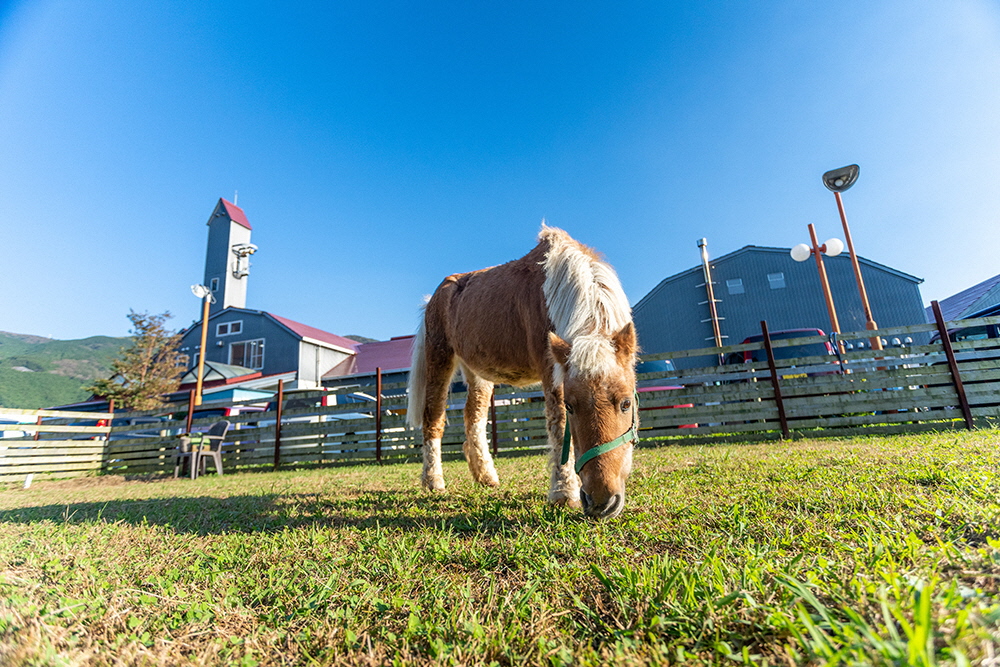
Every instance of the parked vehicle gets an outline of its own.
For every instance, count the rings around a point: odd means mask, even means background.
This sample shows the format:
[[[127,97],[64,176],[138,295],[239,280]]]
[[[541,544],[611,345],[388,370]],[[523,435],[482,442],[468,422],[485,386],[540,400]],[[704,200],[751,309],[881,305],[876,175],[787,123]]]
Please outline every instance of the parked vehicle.
[[[983,340],[1000,338],[1000,325],[993,324],[959,328],[949,330],[949,339],[953,342],[959,342],[969,340]],[[931,343],[937,343],[940,339],[940,335],[936,332],[931,339]]]
[[[637,392],[639,396],[639,409],[640,413],[644,411],[659,410],[678,408],[693,408],[693,403],[662,406],[643,406],[642,394],[646,393],[684,389],[679,385],[671,385],[652,384],[637,386]],[[671,360],[652,360],[638,363],[636,367],[636,374],[642,374],[660,372],[671,372],[675,370]],[[696,428],[698,423],[679,425],[678,428]],[[658,383],[662,380],[653,379],[645,382]]]
[[[68,426],[105,427],[109,425],[107,419],[92,419],[82,418],[78,419],[63,417],[43,417],[40,425],[49,426]],[[105,413],[109,411],[110,406],[108,401],[87,401],[78,403],[46,408],[48,410],[67,412],[86,412]],[[104,440],[107,436],[102,433],[98,434],[90,433],[42,432],[37,435],[39,440]]]
[[[283,412],[308,408],[319,408],[339,405],[362,404],[372,404],[376,400],[373,396],[360,392],[344,394],[333,393],[329,388],[305,388],[286,391],[283,396]],[[357,412],[345,412],[319,415],[295,415],[287,416],[283,414],[282,423],[321,422],[342,420],[373,419],[373,415],[369,413]],[[277,399],[267,403],[266,412],[273,412],[277,411]],[[259,421],[260,427],[271,426],[275,424],[274,418]]]
[[[6,414],[0,413],[0,424],[7,425],[33,424],[37,421],[33,417],[14,414]],[[4,438],[11,439],[28,437],[29,432],[21,430],[0,430],[0,438]]]
[[[193,421],[211,418],[215,420],[226,419],[237,415],[258,412],[263,412],[269,409],[258,405],[237,405],[235,406],[203,406],[194,410],[192,418]],[[258,422],[239,422],[232,425],[230,429],[249,428],[258,426]],[[177,421],[187,420],[187,410],[173,414],[172,418]],[[197,432],[207,431],[211,424],[192,425],[192,431]]]
[[[779,360],[816,356],[834,355],[835,351],[829,340],[821,342],[781,347],[773,347],[774,359]],[[803,328],[770,332],[769,336],[772,341],[817,336],[826,336],[823,330],[816,328]],[[766,351],[762,348],[755,350],[747,350],[741,353],[743,362],[762,362],[767,360]],[[763,334],[755,334],[744,339],[742,344],[755,343],[763,342]]]
[[[286,391],[283,396],[282,425],[357,420],[372,420],[374,430],[374,415],[369,412],[341,412],[322,414],[287,414],[292,411],[309,409],[313,410],[340,405],[366,404],[374,407],[375,398],[362,392],[345,393],[335,393],[329,388],[305,388]],[[310,434],[302,435],[291,435],[284,432],[281,438],[283,445],[312,445],[326,440],[323,435]],[[262,428],[276,425],[276,419],[263,419],[258,423]],[[276,411],[278,406],[277,400],[273,400],[267,404],[266,412],[272,413]],[[343,436],[353,436],[355,433],[347,433]]]
[[[162,428],[164,424],[170,421],[170,416],[151,416],[147,417],[119,418],[112,419],[111,426],[115,427],[128,425],[141,427],[134,430],[112,432],[108,440],[127,440],[141,438],[157,438],[171,435],[170,430]]]

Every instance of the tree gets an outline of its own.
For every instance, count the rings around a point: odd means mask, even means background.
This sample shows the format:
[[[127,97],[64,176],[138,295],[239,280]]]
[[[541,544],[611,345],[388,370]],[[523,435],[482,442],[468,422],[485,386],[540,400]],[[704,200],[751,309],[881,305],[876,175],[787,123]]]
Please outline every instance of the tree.
[[[151,410],[163,404],[162,396],[177,390],[186,359],[177,349],[182,334],[166,330],[165,323],[171,316],[169,311],[157,316],[130,310],[128,317],[132,324],[132,341],[130,346],[121,349],[119,358],[112,362],[112,374],[110,378],[97,380],[92,386],[85,388],[96,396],[114,400],[128,410]]]

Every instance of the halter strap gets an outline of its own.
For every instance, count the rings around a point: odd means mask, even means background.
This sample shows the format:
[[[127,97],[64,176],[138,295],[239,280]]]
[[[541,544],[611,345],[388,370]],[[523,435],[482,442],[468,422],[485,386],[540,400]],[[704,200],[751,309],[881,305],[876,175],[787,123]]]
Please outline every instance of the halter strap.
[[[586,451],[575,463],[575,470],[577,475],[589,461],[620,446],[638,439],[637,427],[638,395],[635,391],[633,404],[632,425],[626,433],[611,441],[594,447]],[[571,435],[568,415],[567,416],[561,455],[561,465],[565,465],[568,461],[571,442]]]

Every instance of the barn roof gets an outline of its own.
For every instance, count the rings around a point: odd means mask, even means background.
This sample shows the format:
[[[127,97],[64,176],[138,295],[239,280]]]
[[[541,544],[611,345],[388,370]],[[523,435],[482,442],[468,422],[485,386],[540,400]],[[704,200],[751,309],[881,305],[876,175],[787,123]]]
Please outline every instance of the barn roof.
[[[349,354],[354,354],[356,347],[360,344],[355,341],[265,311],[230,306],[210,315],[209,322],[221,317],[228,316],[238,312],[250,315],[257,315],[272,319],[280,326],[298,338],[310,342],[332,347]],[[187,327],[178,331],[182,335],[186,335],[200,325],[200,320],[195,320]]]
[[[344,360],[324,375],[324,379],[353,375],[372,374],[379,368],[386,372],[409,369],[411,364],[412,347],[415,337],[410,335],[391,338],[387,341],[377,341],[359,344],[355,347],[356,354]]]
[[[309,339],[337,347],[348,353],[353,353],[359,344],[355,341],[279,316],[269,313],[264,313],[290,330],[301,338],[305,339]]]
[[[1000,303],[1000,275],[997,275],[958,293],[939,301],[943,316],[946,321],[973,317]],[[933,308],[927,307],[928,321],[934,321]]]
[[[747,245],[737,250],[710,260],[713,267],[744,255],[752,253],[765,253],[789,255],[790,248],[771,247],[765,246]],[[659,283],[636,304],[633,309],[640,307],[643,303],[652,297],[670,283],[694,273],[700,274],[703,270],[701,264],[667,277]],[[862,257],[858,256],[859,263],[891,274],[917,284],[924,283],[923,279]]]

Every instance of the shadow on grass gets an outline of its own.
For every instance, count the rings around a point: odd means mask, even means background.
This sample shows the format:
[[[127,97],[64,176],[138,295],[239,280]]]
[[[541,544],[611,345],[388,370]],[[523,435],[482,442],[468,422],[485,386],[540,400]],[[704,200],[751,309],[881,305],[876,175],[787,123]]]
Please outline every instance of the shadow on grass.
[[[559,515],[568,520],[585,520],[580,510],[565,510],[548,506],[540,494],[498,492],[493,495],[434,495],[418,491],[368,491],[341,499],[319,494],[263,494],[220,498],[207,496],[54,504],[0,511],[0,522],[29,524],[47,521],[66,525],[96,523],[162,526],[179,533],[214,535],[229,533],[268,533],[301,528],[373,528],[377,526],[388,529],[422,531],[430,528],[490,535],[533,527],[550,526]]]

